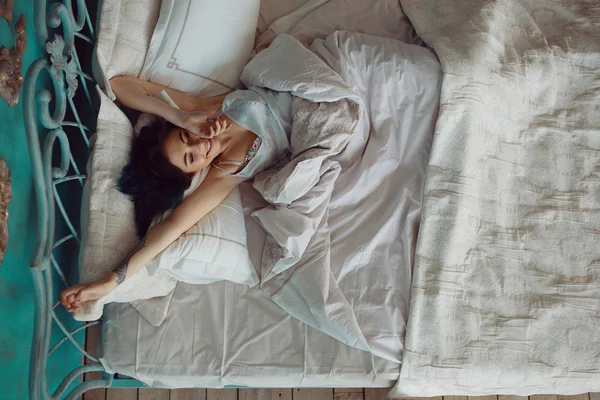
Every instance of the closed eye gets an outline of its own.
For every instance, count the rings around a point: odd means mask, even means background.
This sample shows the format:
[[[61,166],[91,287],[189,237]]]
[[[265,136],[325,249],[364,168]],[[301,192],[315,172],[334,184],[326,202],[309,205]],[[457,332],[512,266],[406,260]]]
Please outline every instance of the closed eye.
[[[184,131],[180,130],[179,132],[179,136],[182,143],[187,144],[187,142],[188,141],[184,140]],[[184,156],[184,164],[187,166],[189,166],[188,158],[188,154],[190,153],[185,153]],[[187,132],[186,134],[186,140],[187,138]],[[193,158],[192,161],[193,163]]]

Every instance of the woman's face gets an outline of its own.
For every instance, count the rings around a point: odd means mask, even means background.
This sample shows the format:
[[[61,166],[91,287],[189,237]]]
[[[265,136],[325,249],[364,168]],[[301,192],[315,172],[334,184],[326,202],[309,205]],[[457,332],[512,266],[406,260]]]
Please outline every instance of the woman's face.
[[[211,164],[214,159],[219,153],[219,143],[212,139],[202,138],[194,135],[182,128],[176,127],[170,131],[163,145],[164,154],[171,164],[175,166],[185,173],[194,173],[199,171]]]

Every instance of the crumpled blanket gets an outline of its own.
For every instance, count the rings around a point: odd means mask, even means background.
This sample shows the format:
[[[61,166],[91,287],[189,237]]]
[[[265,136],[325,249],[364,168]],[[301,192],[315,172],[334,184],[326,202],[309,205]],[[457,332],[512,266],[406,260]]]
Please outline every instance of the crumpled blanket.
[[[246,86],[258,86],[279,91],[286,91],[294,94],[292,131],[290,139],[291,155],[289,162],[264,172],[255,178],[254,187],[270,205],[252,214],[267,233],[261,268],[261,289],[268,293],[272,299],[293,316],[349,345],[369,351],[370,347],[362,333],[351,306],[339,288],[328,263],[330,246],[327,218],[329,203],[341,166],[331,158],[341,152],[350,139],[359,120],[360,100],[335,71],[313,52],[291,36],[284,34],[277,37],[268,48],[257,55],[245,68],[242,80]]]
[[[358,104],[343,100],[331,103],[316,103],[298,97],[294,101],[294,120],[292,128],[292,160],[280,169],[274,169],[260,175],[255,180],[254,187],[271,205],[252,214],[268,234],[263,252],[260,287],[292,315],[350,345],[369,350],[350,305],[339,288],[329,264],[330,238],[327,222],[328,208],[336,180],[341,168],[339,163],[328,158],[340,152],[352,133],[358,118]]]

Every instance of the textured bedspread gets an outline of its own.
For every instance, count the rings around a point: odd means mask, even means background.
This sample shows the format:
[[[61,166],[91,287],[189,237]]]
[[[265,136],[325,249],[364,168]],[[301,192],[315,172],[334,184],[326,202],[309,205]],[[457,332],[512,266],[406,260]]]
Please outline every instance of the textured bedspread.
[[[436,51],[444,71],[440,110],[425,188],[425,198],[417,250],[408,329],[400,380],[394,393],[412,396],[556,393],[565,395],[600,390],[600,4],[596,1],[570,0],[499,0],[495,1],[401,0],[402,6],[421,37]]]

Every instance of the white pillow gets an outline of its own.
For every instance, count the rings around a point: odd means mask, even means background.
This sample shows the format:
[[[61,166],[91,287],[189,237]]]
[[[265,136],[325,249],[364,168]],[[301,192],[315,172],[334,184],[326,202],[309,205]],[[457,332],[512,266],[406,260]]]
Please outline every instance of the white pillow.
[[[180,90],[193,95],[200,95],[206,97],[221,95],[238,87],[242,70],[248,61],[254,45],[260,5],[260,0],[162,0],[160,13],[140,75],[142,79]]]
[[[235,189],[223,202],[172,244],[151,262],[146,265],[150,273],[158,269],[167,272],[179,281],[194,284],[206,284],[226,280],[254,287],[258,282],[258,277],[250,259],[247,246],[244,215],[238,189]],[[207,169],[195,177],[189,189],[185,192],[184,197],[192,193],[202,182],[207,174]],[[167,212],[164,217],[171,213]]]
[[[111,100],[116,100],[108,82],[112,77],[120,75],[128,75],[137,77],[142,69],[146,55],[159,14],[161,0],[103,0],[98,9],[98,32],[92,65],[94,76],[98,84]]]
[[[244,215],[239,191],[237,187],[223,202],[208,214],[146,266],[150,272],[159,269],[167,272],[179,281],[194,284],[206,284],[223,280],[227,280],[237,283],[253,286],[258,283],[258,277],[249,257],[247,245]],[[196,174],[190,186],[184,193],[184,199],[196,190],[208,175],[209,167]],[[176,104],[164,90],[155,97],[178,109]],[[167,211],[162,218],[166,218],[171,212]],[[136,130],[141,130],[141,126],[136,125]]]

